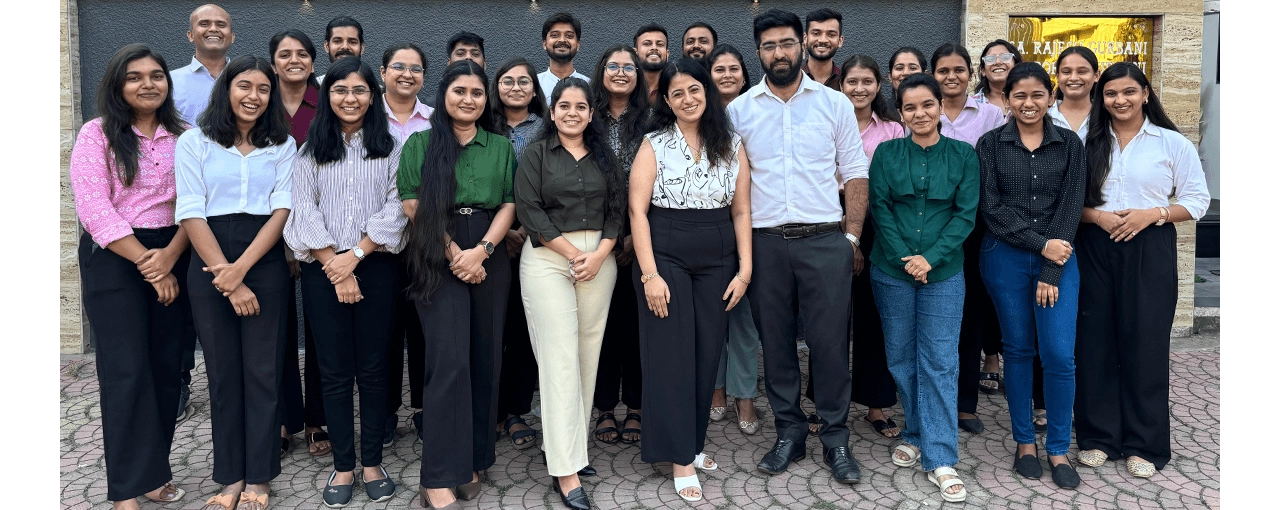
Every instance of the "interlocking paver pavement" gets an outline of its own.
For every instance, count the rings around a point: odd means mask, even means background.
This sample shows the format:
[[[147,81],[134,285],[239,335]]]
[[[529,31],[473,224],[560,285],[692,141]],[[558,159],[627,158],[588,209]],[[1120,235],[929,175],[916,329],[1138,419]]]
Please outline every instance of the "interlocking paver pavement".
[[[961,431],[959,472],[970,494],[965,504],[945,503],[920,469],[897,468],[891,462],[892,441],[880,438],[862,418],[866,410],[856,405],[851,411],[852,453],[862,467],[863,479],[859,485],[846,486],[833,482],[821,459],[821,444],[811,437],[807,456],[782,475],[768,476],[756,471],[755,464],[772,445],[776,433],[763,395],[756,400],[762,424],[759,434],[746,437],[737,430],[735,413],[710,426],[706,451],[721,465],[717,471],[701,474],[705,500],[691,505],[697,508],[806,508],[911,509],[934,508],[1111,508],[1219,508],[1220,429],[1219,358],[1216,336],[1205,342],[1181,342],[1171,357],[1172,462],[1153,478],[1144,482],[1129,476],[1121,460],[1096,468],[1077,466],[1083,482],[1077,490],[1058,490],[1047,474],[1040,480],[1023,480],[1011,471],[1013,445],[1003,395],[980,395],[979,412],[987,431],[975,436]],[[92,355],[61,358],[61,500],[63,509],[107,509],[96,375]],[[591,442],[591,460],[601,476],[583,479],[595,508],[684,508],[689,506],[674,493],[669,466],[641,463],[638,445],[603,445]],[[194,416],[177,426],[171,459],[175,483],[187,491],[183,501],[166,505],[143,502],[143,509],[197,509],[220,488],[212,479],[209,402],[203,362],[198,359],[192,394]],[[549,488],[549,479],[538,449],[515,450],[506,436],[498,442],[498,457],[479,500],[464,503],[464,508],[564,508]],[[282,473],[272,484],[271,508],[282,510],[322,508],[318,493],[331,469],[331,457],[311,458],[300,440],[282,463]],[[350,509],[421,508],[416,495],[421,448],[403,410],[395,444],[384,452],[384,465],[401,489],[393,500],[379,504],[369,503],[358,486]],[[889,414],[901,417],[900,407]],[[536,417],[530,425],[541,428]]]

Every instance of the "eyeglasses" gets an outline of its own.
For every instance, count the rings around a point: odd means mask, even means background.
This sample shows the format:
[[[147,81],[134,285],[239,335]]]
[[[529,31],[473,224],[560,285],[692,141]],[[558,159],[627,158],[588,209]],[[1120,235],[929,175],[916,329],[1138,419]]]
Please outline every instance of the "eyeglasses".
[[[634,75],[637,68],[633,65],[629,64],[620,66],[615,63],[608,63],[605,68],[609,73],[628,75]]]
[[[523,89],[528,88],[532,85],[531,79],[524,77],[517,80],[508,77],[499,81],[500,87],[507,89],[512,89],[518,87]]]
[[[370,93],[370,89],[365,87],[357,87],[349,89],[345,87],[334,87],[330,89],[330,95],[345,96],[349,94],[353,94],[358,97],[366,96]]]
[[[796,48],[800,43],[792,38],[791,40],[787,40],[780,43],[767,43],[760,45],[759,49],[763,52],[768,53],[773,53],[776,49],[781,48],[785,51],[790,51]]]
[[[1005,62],[1011,62],[1015,54],[1007,52],[994,55],[987,55],[982,57],[982,61],[987,64],[993,64],[998,61]]]
[[[417,65],[407,66],[403,63],[398,62],[390,64],[389,68],[396,71],[403,72],[407,70],[413,74],[423,74],[424,70],[423,66]]]

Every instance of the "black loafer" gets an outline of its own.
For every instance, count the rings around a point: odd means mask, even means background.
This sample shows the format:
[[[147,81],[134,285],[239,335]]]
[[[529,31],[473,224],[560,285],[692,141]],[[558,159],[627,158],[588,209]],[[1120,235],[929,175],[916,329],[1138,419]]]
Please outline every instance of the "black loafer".
[[[1024,454],[1015,458],[1014,467],[1015,471],[1024,478],[1034,479],[1038,479],[1043,475],[1043,470],[1035,454]]]
[[[1080,479],[1076,471],[1068,461],[1051,467],[1051,476],[1053,481],[1059,488],[1072,489],[1076,488],[1080,483]]]
[[[958,419],[958,427],[962,430],[975,434],[983,433],[984,426],[981,420],[977,418],[970,419]]]
[[[557,477],[553,477],[553,481],[551,487],[560,498],[566,507],[576,510],[590,510],[590,503],[586,493],[582,486],[572,490],[566,495],[560,489],[560,485]]]
[[[860,482],[860,469],[857,463],[852,457],[847,446],[841,446],[826,450],[824,453],[824,461],[831,469],[833,478],[838,482],[846,484],[854,484]]]
[[[805,444],[789,439],[779,439],[772,450],[764,456],[757,466],[758,470],[772,475],[776,475],[785,472],[790,463],[804,458],[806,454]]]
[[[589,464],[576,473],[580,476],[597,476],[597,470]]]
[[[349,504],[352,498],[354,479],[352,484],[340,485],[334,485],[333,482],[336,476],[337,472],[333,471],[326,484],[322,494],[322,500],[325,506],[331,508],[339,508],[344,507]]]
[[[396,485],[387,472],[380,466],[380,471],[384,478],[376,480],[363,480],[363,484],[365,488],[366,494],[372,502],[383,502],[393,497],[396,490]]]

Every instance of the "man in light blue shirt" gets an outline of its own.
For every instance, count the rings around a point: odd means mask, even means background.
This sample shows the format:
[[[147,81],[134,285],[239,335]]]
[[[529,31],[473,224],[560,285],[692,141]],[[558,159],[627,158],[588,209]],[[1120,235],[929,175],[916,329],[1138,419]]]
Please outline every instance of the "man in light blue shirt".
[[[549,106],[551,102],[551,95],[556,85],[565,78],[572,76],[589,82],[591,78],[576,71],[573,64],[573,60],[580,46],[580,23],[570,13],[555,13],[545,21],[542,28],[543,47],[549,58],[549,66],[547,70],[538,74],[537,79]]]
[[[186,37],[195,47],[195,54],[190,64],[172,72],[174,103],[183,120],[194,126],[198,116],[208,104],[210,92],[215,81],[230,60],[227,54],[229,47],[235,40],[235,35],[232,29],[230,16],[224,9],[214,4],[205,4],[195,9],[190,16],[190,27]]]
[[[800,402],[801,383],[796,341],[798,309],[810,351],[810,368],[816,411],[824,423],[819,434],[826,462],[836,482],[855,483],[861,478],[859,468],[849,452],[848,410],[851,391],[849,360],[849,320],[852,277],[863,265],[857,246],[866,210],[868,166],[852,104],[841,94],[803,75],[804,29],[797,15],[772,8],[754,19],[754,34],[765,79],[728,104],[727,111],[747,151],[750,165],[754,265],[771,269],[756,272],[747,294],[763,349],[767,395],[775,416],[777,442],[758,464],[758,470],[777,475],[806,453],[805,440],[809,432]],[[844,187],[844,212],[841,207],[840,187]]]

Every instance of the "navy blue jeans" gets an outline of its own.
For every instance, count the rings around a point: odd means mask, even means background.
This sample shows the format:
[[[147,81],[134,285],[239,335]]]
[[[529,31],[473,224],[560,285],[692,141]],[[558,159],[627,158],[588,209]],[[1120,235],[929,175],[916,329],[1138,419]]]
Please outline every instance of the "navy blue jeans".
[[[1058,299],[1053,307],[1040,307],[1034,301],[1043,259],[1042,255],[1014,247],[987,235],[981,244],[980,265],[983,279],[997,312],[1003,338],[1006,392],[1013,435],[1018,444],[1036,444],[1032,412],[1032,365],[1037,349],[1037,337],[1044,374],[1044,393],[1048,423],[1045,446],[1048,455],[1066,455],[1071,441],[1071,423],[1075,394],[1075,345],[1080,275],[1075,255],[1068,259],[1058,286]]]
[[[956,355],[965,297],[965,284],[963,271],[944,280],[923,284],[896,278],[872,264],[870,276],[874,298],[881,317],[888,367],[897,385],[906,423],[903,432],[903,442],[920,448],[923,471],[930,471],[946,466],[954,466],[958,460],[957,390],[959,369],[959,360]]]

